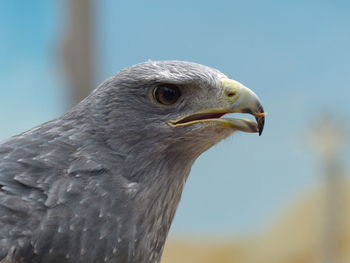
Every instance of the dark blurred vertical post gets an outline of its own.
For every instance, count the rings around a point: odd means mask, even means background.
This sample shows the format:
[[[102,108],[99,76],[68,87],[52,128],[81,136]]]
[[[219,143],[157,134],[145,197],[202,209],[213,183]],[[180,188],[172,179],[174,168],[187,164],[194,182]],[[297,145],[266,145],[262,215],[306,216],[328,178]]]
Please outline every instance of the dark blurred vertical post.
[[[325,184],[325,202],[323,218],[324,218],[323,233],[323,241],[321,245],[320,263],[339,263],[341,229],[342,227],[342,217],[340,204],[343,198],[342,195],[342,182],[344,181],[342,177],[342,169],[340,159],[341,147],[344,143],[344,136],[343,127],[339,125],[329,118],[322,122],[313,129],[314,144],[314,148],[321,158],[322,167]]]
[[[70,102],[71,106],[75,105],[88,95],[94,84],[94,79],[93,59],[94,57],[92,40],[93,36],[92,29],[92,13],[91,0],[66,0],[67,18],[68,19],[66,29],[65,36],[63,40],[63,55],[64,65],[71,87],[71,97]]]

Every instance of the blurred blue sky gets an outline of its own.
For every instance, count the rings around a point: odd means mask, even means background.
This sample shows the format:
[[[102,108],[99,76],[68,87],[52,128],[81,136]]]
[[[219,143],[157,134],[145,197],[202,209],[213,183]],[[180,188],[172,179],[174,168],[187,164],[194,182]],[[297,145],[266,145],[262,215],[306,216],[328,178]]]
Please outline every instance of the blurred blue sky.
[[[192,61],[214,67],[251,88],[259,95],[268,113],[266,128],[262,137],[250,134],[236,134],[201,156],[194,166],[186,187],[173,227],[173,232],[182,233],[245,234],[259,229],[290,202],[320,180],[319,164],[309,149],[306,134],[310,125],[330,112],[346,125],[350,115],[350,15],[350,1],[207,1],[203,0],[189,1],[182,0],[172,1],[124,1],[102,0],[94,1],[96,64],[96,85],[122,68],[142,61],[172,59]],[[0,91],[0,140],[62,115],[68,108],[68,83],[61,67],[59,38],[63,35],[66,18],[63,1],[24,1],[1,1],[0,16]],[[345,162],[350,160],[348,152],[344,157]]]

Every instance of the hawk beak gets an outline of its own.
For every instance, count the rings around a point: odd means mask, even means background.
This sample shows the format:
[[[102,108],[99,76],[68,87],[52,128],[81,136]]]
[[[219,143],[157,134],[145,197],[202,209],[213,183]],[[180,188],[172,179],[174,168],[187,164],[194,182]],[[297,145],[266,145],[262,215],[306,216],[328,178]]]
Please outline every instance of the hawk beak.
[[[203,110],[183,117],[177,120],[169,121],[169,125],[175,127],[187,126],[198,123],[206,124],[212,127],[212,126],[226,128],[231,128],[242,131],[262,134],[264,127],[266,114],[259,99],[255,93],[237,81],[225,78],[220,80],[220,82],[222,89],[222,93],[219,99],[219,107]],[[253,115],[256,121],[252,121],[247,119],[227,118],[220,118],[223,116],[232,113],[244,113]]]
[[[266,113],[265,113],[262,105],[257,95],[251,90],[240,83],[234,80],[228,79],[221,79],[221,85],[224,91],[224,95],[227,101],[231,102],[230,109],[230,113],[245,113],[253,115],[255,117],[259,136],[262,134],[264,128],[265,120]]]

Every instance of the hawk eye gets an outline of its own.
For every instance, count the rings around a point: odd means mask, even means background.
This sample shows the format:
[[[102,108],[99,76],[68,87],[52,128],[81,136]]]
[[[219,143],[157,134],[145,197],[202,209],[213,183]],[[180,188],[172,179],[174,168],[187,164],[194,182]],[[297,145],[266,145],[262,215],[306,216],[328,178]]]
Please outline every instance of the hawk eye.
[[[181,95],[180,89],[175,85],[171,84],[166,84],[158,86],[153,90],[153,95],[157,102],[158,102],[164,105],[170,105],[176,103],[179,98]]]

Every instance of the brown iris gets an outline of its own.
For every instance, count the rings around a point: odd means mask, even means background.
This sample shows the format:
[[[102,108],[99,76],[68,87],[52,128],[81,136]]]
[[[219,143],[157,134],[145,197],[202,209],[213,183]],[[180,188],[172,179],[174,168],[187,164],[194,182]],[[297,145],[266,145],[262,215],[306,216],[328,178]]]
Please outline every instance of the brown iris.
[[[164,105],[171,105],[177,102],[181,95],[181,91],[180,90],[176,85],[170,84],[164,84],[159,86],[158,86],[154,89],[153,94],[153,95],[157,102],[158,102]]]

